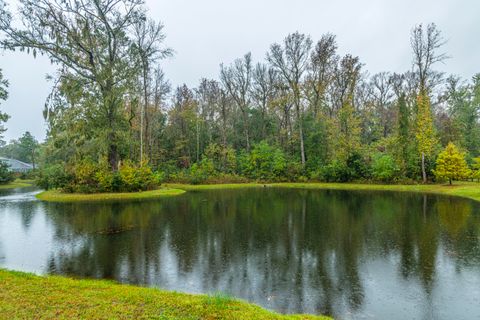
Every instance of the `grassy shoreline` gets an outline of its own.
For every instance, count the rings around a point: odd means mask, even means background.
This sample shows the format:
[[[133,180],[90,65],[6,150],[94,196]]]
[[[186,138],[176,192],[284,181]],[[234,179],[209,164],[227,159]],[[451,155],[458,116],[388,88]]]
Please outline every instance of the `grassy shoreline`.
[[[257,184],[253,183],[245,184],[234,184],[196,185],[174,184],[167,184],[168,187],[188,191],[223,189],[253,188],[270,187],[304,189],[335,190],[370,191],[410,192],[417,193],[423,193],[455,196],[472,199],[476,201],[480,201],[480,183],[472,182],[457,182],[453,185],[435,184],[395,185],[370,184],[352,183],[320,183],[312,182],[310,183],[277,183]]]
[[[167,188],[166,188],[156,190],[140,192],[124,193],[109,193],[87,194],[82,194],[74,193],[72,194],[66,193],[56,190],[45,191],[36,195],[37,199],[49,202],[90,202],[109,201],[132,200],[142,200],[166,197],[177,196],[186,192],[184,190]]]
[[[18,188],[22,188],[31,186],[35,183],[34,182],[33,180],[24,180],[18,179],[8,184],[2,185],[0,185],[0,190],[13,189]]]
[[[168,292],[156,289],[117,284],[109,281],[95,280],[77,280],[54,276],[38,276],[31,274],[2,270],[0,268],[0,318],[11,319],[75,319],[79,318],[86,319],[257,319],[301,320],[330,319],[326,317],[307,315],[282,315],[268,311],[258,306],[223,295],[215,295],[211,296],[184,294],[173,292]]]
[[[107,201],[130,200],[152,199],[170,196],[177,196],[189,191],[253,188],[275,187],[280,188],[336,190],[369,191],[413,192],[420,193],[436,194],[468,198],[476,201],[480,201],[480,183],[472,182],[458,182],[453,185],[435,184],[393,185],[350,183],[320,183],[312,182],[310,183],[270,183],[262,184],[258,183],[228,184],[194,185],[170,183],[165,184],[165,188],[152,191],[129,193],[72,194],[64,193],[57,190],[46,191],[41,193],[36,196],[39,200],[50,202],[88,202]]]

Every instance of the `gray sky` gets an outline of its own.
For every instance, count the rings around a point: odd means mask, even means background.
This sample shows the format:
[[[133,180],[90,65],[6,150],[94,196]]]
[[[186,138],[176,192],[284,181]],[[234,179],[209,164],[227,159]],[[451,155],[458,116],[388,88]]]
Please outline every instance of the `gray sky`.
[[[480,71],[480,1],[476,0],[319,0],[241,0],[147,0],[150,16],[164,23],[167,36],[166,44],[175,50],[175,57],[163,62],[164,69],[173,86],[185,83],[190,86],[196,86],[201,77],[218,78],[220,62],[229,63],[251,50],[254,60],[263,60],[270,44],[281,41],[288,33],[299,31],[310,35],[315,42],[326,32],[336,33],[340,54],[350,53],[359,57],[371,74],[382,71],[402,72],[411,68],[411,53],[409,45],[409,32],[415,24],[435,22],[448,40],[444,51],[452,57],[443,65],[437,66],[440,70],[469,78]],[[45,136],[45,127],[42,115],[43,105],[52,85],[45,80],[45,75],[54,70],[45,57],[36,59],[21,53],[0,53],[0,66],[10,83],[10,99],[0,107],[12,117],[7,124],[6,139],[18,138],[27,129],[42,141]]]

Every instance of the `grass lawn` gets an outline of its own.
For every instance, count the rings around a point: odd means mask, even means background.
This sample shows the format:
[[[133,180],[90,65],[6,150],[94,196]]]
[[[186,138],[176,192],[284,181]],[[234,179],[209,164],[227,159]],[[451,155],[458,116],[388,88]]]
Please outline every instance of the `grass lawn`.
[[[32,180],[22,180],[18,179],[8,184],[2,185],[0,185],[0,189],[10,189],[26,187],[33,185],[34,181]]]
[[[41,193],[36,196],[39,200],[51,202],[87,202],[106,201],[129,200],[148,199],[175,196],[185,193],[184,190],[168,188],[165,188],[156,190],[140,192],[124,193],[108,193],[86,194],[80,194],[76,193],[70,194],[55,190],[46,191]]]
[[[0,270],[0,319],[165,319],[279,319],[328,319],[330,318],[302,315],[281,315],[267,311],[255,305],[240,301],[224,295],[215,295],[211,296],[182,294],[173,292],[167,292],[155,289],[116,284],[108,281],[88,280],[76,280],[60,277],[49,276],[43,277],[23,273]]]

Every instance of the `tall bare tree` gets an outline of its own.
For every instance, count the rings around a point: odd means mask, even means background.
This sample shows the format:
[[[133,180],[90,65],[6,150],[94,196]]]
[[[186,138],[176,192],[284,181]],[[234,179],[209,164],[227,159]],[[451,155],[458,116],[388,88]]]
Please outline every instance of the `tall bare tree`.
[[[410,41],[413,52],[413,64],[418,78],[419,86],[418,91],[426,90],[428,92],[440,82],[442,77],[442,74],[432,69],[432,66],[436,63],[442,62],[449,57],[444,53],[439,53],[438,50],[446,43],[440,31],[434,23],[426,25],[426,29],[422,24],[415,26],[411,33]]]
[[[171,49],[161,47],[166,37],[163,31],[164,25],[152,20],[138,19],[134,25],[134,50],[139,61],[141,79],[143,95],[143,103],[141,104],[140,119],[140,162],[143,162],[145,139],[147,145],[149,144],[148,137],[145,133],[149,131],[149,120],[147,110],[149,104],[150,96],[149,87],[150,89],[151,72],[150,68],[161,59],[172,55],[173,53]]]
[[[306,160],[304,141],[303,122],[303,115],[302,92],[301,87],[305,72],[308,65],[309,56],[312,45],[312,41],[309,36],[295,32],[286,37],[282,45],[276,43],[271,46],[270,50],[267,54],[267,59],[273,67],[277,69],[279,73],[284,79],[288,85],[292,93],[296,114],[297,122],[299,133],[301,161],[303,167],[305,166]]]
[[[242,114],[246,146],[246,150],[250,150],[249,114],[250,102],[250,95],[252,80],[252,62],[251,53],[247,53],[242,59],[237,59],[230,67],[221,66],[221,81],[224,86],[240,110]]]
[[[260,111],[261,117],[261,138],[262,140],[266,139],[267,131],[267,118],[269,104],[271,103],[275,90],[275,86],[276,80],[278,73],[273,69],[262,63],[258,63],[255,68],[253,74],[252,98],[253,98]]]
[[[327,98],[326,96],[328,88],[332,83],[336,66],[338,62],[339,58],[336,52],[337,48],[336,37],[332,34],[324,34],[316,45],[311,54],[309,67],[309,71],[306,82],[310,104],[315,118],[321,110],[327,108]]]

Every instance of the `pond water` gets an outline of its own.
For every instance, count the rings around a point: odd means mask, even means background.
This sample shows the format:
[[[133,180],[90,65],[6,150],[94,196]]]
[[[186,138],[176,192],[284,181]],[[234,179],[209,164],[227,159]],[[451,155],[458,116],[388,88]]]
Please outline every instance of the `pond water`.
[[[87,278],[112,279],[120,282],[192,293],[225,293],[283,313],[303,313],[326,314],[345,319],[480,319],[480,205],[469,200],[420,194],[256,188],[252,189],[190,192],[181,196],[152,201],[92,204],[54,204],[35,201],[33,188],[0,192],[0,267],[44,274],[56,274]]]

